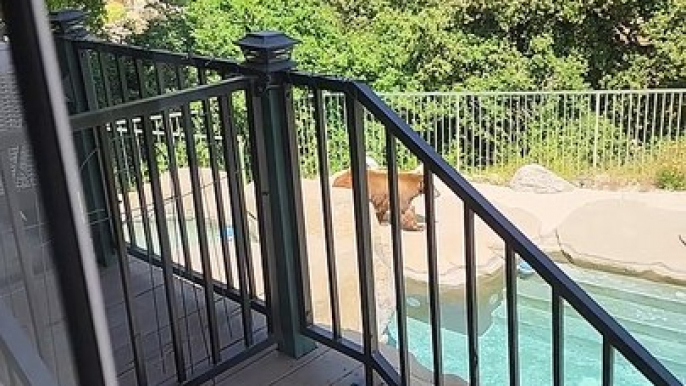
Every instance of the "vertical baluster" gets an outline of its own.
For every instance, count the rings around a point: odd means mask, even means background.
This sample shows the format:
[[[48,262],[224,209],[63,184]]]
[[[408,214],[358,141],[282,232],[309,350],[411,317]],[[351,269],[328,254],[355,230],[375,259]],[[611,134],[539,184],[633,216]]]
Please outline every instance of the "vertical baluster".
[[[119,270],[125,304],[127,323],[132,349],[135,373],[138,384],[144,386],[148,383],[142,344],[140,340],[141,334],[139,326],[135,316],[135,310],[133,304],[134,297],[131,291],[131,277],[128,252],[123,232],[123,223],[117,198],[117,189],[114,175],[115,167],[121,189],[125,212],[125,216],[130,243],[136,245],[135,229],[133,223],[133,217],[129,195],[129,169],[126,159],[126,144],[117,127],[117,123],[113,121],[111,125],[111,141],[104,132],[96,131],[96,138],[102,151],[104,174],[109,195],[107,194],[112,210],[112,221],[117,253],[119,260]],[[115,56],[116,73],[120,83],[120,90],[123,102],[128,100],[128,89],[123,67],[123,59]],[[111,106],[113,102],[109,78],[106,74],[105,56],[101,51],[99,55],[101,70],[105,87],[106,105]],[[125,175],[117,168],[124,164]]]
[[[134,297],[131,291],[131,276],[129,262],[129,258],[123,231],[123,223],[119,209],[112,211],[112,219],[114,238],[116,246],[116,253],[118,253],[120,278],[122,283],[122,290],[126,312],[126,319],[132,350],[135,374],[138,385],[145,386],[148,384],[146,373],[146,367],[141,340],[141,333],[135,316],[133,307]],[[110,143],[103,127],[96,131],[96,132],[96,140],[102,152],[102,156],[106,188],[110,192],[106,196],[108,197],[110,206],[114,208],[118,206],[118,202],[116,194],[117,190],[114,174],[115,166],[115,162],[113,155],[112,147],[106,144]],[[116,127],[110,136],[115,140],[114,134]]]
[[[248,222],[246,217],[247,211],[245,201],[245,191],[239,168],[240,163],[237,139],[237,132],[233,120],[231,98],[226,96],[220,96],[219,101],[221,126],[222,128],[223,154],[228,176],[233,176],[228,178],[229,194],[231,205],[232,222],[234,226],[235,236],[235,251],[237,259],[240,298],[244,340],[246,347],[254,345],[251,299],[249,288],[249,277],[252,273],[249,269],[248,261],[252,260]],[[268,238],[264,233],[260,233],[261,237],[260,244],[266,244]],[[268,280],[265,280],[265,293],[269,295],[268,286]],[[256,200],[259,212],[260,204],[256,194]],[[266,258],[265,250],[263,246],[263,258]],[[256,180],[255,185],[259,185]]]
[[[153,307],[155,311],[155,318],[157,330],[158,345],[160,358],[164,358],[160,319],[158,311],[157,294],[152,266],[154,257],[154,242],[149,212],[145,190],[145,179],[143,173],[143,164],[141,158],[141,147],[136,130],[136,125],[133,118],[126,120],[127,130],[131,135],[130,139],[132,151],[134,167],[136,172],[136,176],[139,200],[142,216],[146,245],[145,251],[149,267],[149,280],[151,284],[153,303]],[[135,77],[139,86],[138,93],[138,99],[146,98],[147,94],[145,87],[145,75],[143,65],[141,59],[133,59]],[[163,367],[165,366],[165,362],[163,362]]]
[[[665,131],[666,124],[665,119],[666,121],[665,114],[667,102],[667,95],[666,91],[661,93],[662,97],[662,102],[660,108],[660,122],[661,132]],[[666,132],[667,134],[667,138],[671,138],[671,133],[668,127],[667,128]]]
[[[653,93],[653,102],[652,117],[651,134],[651,138],[654,138],[656,134],[657,124],[658,99],[659,95],[655,90]],[[660,129],[657,133],[658,138],[661,140],[665,139],[662,129]]]
[[[99,61],[101,73],[103,74],[103,83],[105,91],[105,101],[107,106],[112,106],[113,104],[112,92],[109,77],[107,74],[106,57],[103,52],[99,52]],[[129,184],[122,184],[122,199],[124,206],[126,225],[129,236],[129,239],[133,244],[134,240],[134,233],[133,222],[131,216],[131,210],[130,201],[128,195],[128,190],[124,187]],[[118,140],[118,130],[116,122],[112,122],[110,126],[113,135],[112,142],[116,148],[117,147],[116,143]],[[120,212],[119,202],[117,201],[115,206],[111,206],[111,210]],[[118,172],[120,179],[120,184],[123,180],[120,172]],[[117,70],[119,70],[119,63],[117,63]],[[117,160],[117,165],[121,165]],[[116,195],[116,190],[114,191]]]
[[[596,98],[595,99],[594,120],[595,118],[593,133],[593,143],[592,164],[594,171],[598,168],[598,163],[600,158],[598,153],[599,151],[599,124],[601,112],[600,111],[600,101],[602,94],[595,92],[591,96]]]
[[[455,135],[456,161],[455,166],[458,171],[462,170],[462,158],[461,154],[462,148],[461,142],[462,138],[461,119],[462,119],[461,113],[462,103],[460,103],[462,94],[455,94],[455,114],[456,112],[455,121]]]
[[[560,386],[564,384],[564,329],[563,300],[557,291],[553,289],[552,292],[552,344],[553,366],[553,384],[556,386]]]
[[[193,202],[196,221],[198,240],[202,270],[204,294],[207,318],[210,331],[210,349],[214,361],[218,358],[219,351],[218,344],[218,335],[216,330],[217,322],[217,318],[214,300],[214,279],[212,273],[212,267],[207,234],[207,226],[202,196],[202,188],[199,173],[198,157],[196,149],[194,126],[191,119],[191,109],[188,103],[182,106],[184,136],[186,139],[186,150],[189,164]]]
[[[225,211],[223,193],[221,185],[221,177],[219,171],[218,159],[220,157],[215,139],[214,124],[211,114],[210,100],[204,99],[202,105],[206,139],[209,151],[210,162],[213,184],[214,198],[217,210],[217,219],[219,224],[222,255],[222,260],[225,271],[225,277],[227,281],[227,287],[232,288],[231,268],[230,261],[231,256],[228,236],[226,231],[227,227],[227,217]],[[219,362],[219,337],[217,334],[216,341],[212,343],[213,351],[213,356]],[[204,70],[200,70],[202,82],[206,81]],[[226,110],[219,113],[227,114]],[[212,342],[212,334],[210,336]]]
[[[477,160],[480,172],[486,166],[484,161],[488,162],[488,149],[484,147],[484,140],[486,129],[484,126],[484,109],[481,104],[485,98],[482,98],[480,95],[475,98],[476,102],[476,113],[479,118],[478,126],[477,131],[479,136],[479,140],[477,146],[479,153]]]
[[[475,243],[474,212],[465,202],[464,207],[464,238],[466,285],[467,320],[470,385],[480,385],[479,366],[478,318],[477,301],[476,266]]]
[[[605,102],[603,105],[603,111],[602,115],[604,119],[606,125],[610,125],[613,123],[608,124],[607,121],[612,119],[608,119],[610,101],[609,100],[609,94],[605,93],[599,95],[605,96]],[[600,142],[603,155],[608,154],[605,148],[606,144],[606,137],[604,134]],[[602,162],[603,160],[603,165],[609,165],[610,163],[605,160],[605,157],[601,157]],[[608,159],[611,157],[611,149],[609,154],[607,155]]]
[[[184,255],[184,272],[190,276],[194,272],[192,260],[192,252],[188,242],[182,242],[182,246]],[[181,235],[182,240],[189,240],[188,235],[188,225],[185,218],[185,213],[183,201],[184,197],[180,195],[179,199],[180,205],[177,206],[177,212],[183,214],[182,219],[183,225],[179,222]],[[183,122],[184,112],[182,106],[176,119],[177,123],[177,132],[172,134],[172,146],[174,143],[174,136],[184,136],[185,147],[190,143],[183,132]],[[176,79],[175,80],[177,89],[182,90],[185,84],[185,77],[182,66],[176,65],[175,68]],[[191,340],[187,340],[189,363],[191,372],[195,372],[195,363]],[[186,300],[186,287],[181,285],[182,295],[182,304],[184,315],[188,315],[188,308]],[[187,316],[184,320],[184,325],[187,336],[190,336],[190,324],[189,319]],[[193,286],[192,288],[195,304],[199,302],[197,286]],[[202,316],[198,312],[198,318],[203,324]],[[173,156],[176,162],[176,152],[174,148]],[[177,168],[176,176],[179,177],[177,164]],[[180,189],[180,183],[178,192],[183,193]],[[172,174],[172,181],[174,178],[174,174]],[[203,342],[206,342],[203,335]],[[179,182],[173,182],[175,185]],[[184,250],[187,246],[188,250]]]
[[[106,54],[101,51],[98,51],[98,58],[99,68],[101,73],[103,86],[105,95],[105,102],[106,106],[112,106],[113,104],[112,94],[109,76],[107,66],[105,65],[106,59]]]
[[[430,314],[432,337],[433,361],[434,385],[443,385],[443,366],[440,299],[439,293],[440,287],[437,263],[438,257],[435,218],[435,205],[433,176],[429,168],[425,163],[424,168],[424,185],[426,238],[427,244],[429,291]]]
[[[340,323],[340,311],[337,280],[337,274],[331,202],[331,196],[329,182],[327,139],[325,113],[322,93],[322,89],[314,89],[314,114],[318,156],[319,162],[319,171],[323,210],[323,216],[325,236],[325,242],[327,258],[327,269],[329,284],[329,295],[331,307],[331,314],[334,340],[341,338]]]
[[[256,291],[256,286],[254,276],[254,271],[252,259],[246,259],[246,267],[248,274],[248,286],[250,298],[254,298],[257,296]],[[207,79],[207,70],[199,67],[197,70],[198,72],[198,80],[201,85],[205,85],[208,84]],[[207,112],[205,115],[206,120],[209,118],[209,106],[206,106],[205,102],[203,102],[203,110]],[[208,146],[211,140],[208,135]],[[208,121],[204,124],[209,125]]]
[[[390,130],[386,129],[386,154],[388,173],[388,180],[390,196],[390,219],[392,242],[393,263],[396,304],[396,311],[398,330],[398,344],[400,364],[400,377],[402,385],[409,385],[410,381],[410,366],[408,362],[408,356],[407,318],[404,273],[404,264],[402,250],[402,237],[399,207],[398,180],[396,156],[396,141]]]
[[[642,146],[641,156],[642,164],[645,165],[646,161],[646,157],[650,154],[652,157],[653,146],[649,145],[649,141],[652,142],[656,139],[647,137],[648,127],[649,105],[650,94],[646,92],[646,93],[642,95],[644,102],[643,123],[641,128],[642,132],[642,137],[641,148]]]
[[[549,123],[551,119],[555,128],[554,135],[552,140],[554,145],[555,153],[555,161],[559,161],[563,159],[565,155],[562,149],[563,143],[561,140],[564,135],[564,123],[560,124],[560,119],[562,106],[561,105],[562,95],[558,93],[549,94],[553,99],[553,112],[549,118]],[[550,127],[547,124],[546,127]]]
[[[227,216],[225,210],[222,186],[222,179],[220,175],[220,170],[218,161],[222,155],[217,148],[216,135],[213,126],[210,104],[208,100],[204,100],[202,104],[206,129],[206,136],[208,142],[211,170],[212,174],[215,199],[217,208],[218,221],[220,229],[221,246],[226,279],[228,288],[234,288],[231,272],[231,255],[228,235],[225,231],[227,228]],[[220,135],[222,138],[228,133],[223,129],[228,126],[222,125],[222,119],[228,119],[231,114],[231,110],[226,110],[226,106],[219,105],[220,123]],[[202,76],[203,81],[206,78]],[[229,175],[227,174],[227,181]]]
[[[566,93],[561,93],[561,115],[563,132],[562,133],[563,137],[568,138],[572,138],[571,133],[572,129],[569,124],[569,109],[568,107],[569,99],[571,96]],[[562,145],[561,146],[562,157],[561,158],[566,165],[571,165],[573,162],[573,149],[567,147],[567,141],[560,141]]]
[[[472,94],[468,95],[468,99],[471,103],[470,110],[471,114],[470,125],[471,130],[470,131],[468,147],[467,147],[471,153],[471,161],[469,167],[472,171],[476,169],[477,155],[479,151],[476,142],[477,119],[476,100],[476,94]]]
[[[629,128],[625,122],[625,116],[626,94],[620,92],[619,96],[620,100],[619,119],[619,126],[624,133],[629,132]],[[617,160],[616,166],[621,167],[623,163],[622,156],[621,157],[622,151],[621,146],[618,150],[617,155],[618,159]],[[625,141],[623,146],[629,146],[629,144]]]
[[[682,136],[686,135],[683,130],[681,126],[682,110],[682,108],[684,104],[684,97],[685,91],[681,91],[680,93],[679,91],[679,97],[678,108],[676,124],[676,129],[677,133]]]
[[[589,139],[587,133],[589,116],[585,115],[585,123],[582,119],[582,111],[586,110],[588,105],[586,95],[580,94],[575,94],[574,113],[575,130],[577,133],[577,138],[584,138],[583,146],[577,145],[577,169],[575,170],[576,176],[586,171],[587,161],[584,154],[588,154],[589,149],[584,147],[590,145]],[[577,141],[581,143],[583,141]]]
[[[625,159],[623,163],[631,166],[634,162],[629,162],[629,160],[633,146],[633,139],[636,138],[632,133],[632,130],[636,124],[636,121],[632,126],[632,113],[634,109],[633,102],[635,96],[631,94],[627,94],[629,100],[628,104],[627,113],[627,118],[626,131],[628,139],[627,147],[625,153]]]
[[[614,350],[610,343],[609,339],[607,337],[603,337],[602,358],[602,386],[612,386],[614,383],[613,379],[614,377]]]
[[[149,115],[142,115],[143,137],[149,169],[150,182],[153,198],[153,208],[155,216],[161,253],[161,260],[168,315],[172,339],[172,344],[177,375],[177,379],[180,383],[186,379],[186,373],[183,349],[180,328],[178,324],[178,315],[176,293],[174,286],[174,280],[172,263],[172,253],[165,212],[164,199],[162,192],[159,173],[154,146],[152,129]]]
[[[137,238],[133,222],[133,212],[128,194],[130,186],[130,167],[127,155],[125,136],[119,132],[119,128],[115,128],[114,133],[120,144],[115,152],[116,162],[119,165],[124,164],[125,175],[118,174],[124,195],[125,210],[127,211],[127,225],[129,228],[129,240],[132,245],[137,245]],[[124,66],[124,59],[120,56],[116,56],[117,75],[119,80],[120,90],[122,97],[122,103],[128,102],[128,86]],[[126,121],[125,126],[128,129],[128,121]],[[129,135],[134,135],[128,130]]]
[[[361,303],[361,312],[362,318],[365,374],[365,378],[368,385],[373,384],[374,378],[373,359],[372,354],[376,352],[378,343],[377,334],[372,247],[371,242],[369,205],[364,140],[363,116],[364,112],[362,105],[354,96],[348,93],[346,97],[347,122],[350,148],[351,166],[353,181],[354,211],[355,216],[358,263],[358,270],[360,277]]]
[[[135,125],[131,119],[127,119],[125,123],[126,129],[130,134],[129,140],[131,149],[131,153],[138,198],[144,232],[146,252],[149,258],[153,253],[153,241],[148,210],[147,198],[146,198],[144,186],[145,181],[143,176],[140,152],[140,144],[137,137]]]
[[[192,264],[188,233],[185,215],[185,207],[183,201],[183,193],[180,182],[179,173],[176,155],[176,142],[170,124],[170,116],[168,108],[162,111],[162,126],[164,133],[165,142],[168,152],[169,172],[171,177],[172,183],[174,202],[176,209],[182,249],[184,260],[185,269],[188,271],[192,270]],[[162,93],[164,89],[163,80],[160,74],[159,65],[155,66],[158,79],[158,93]]]
[[[509,382],[510,386],[518,386],[520,382],[519,372],[518,321],[517,298],[517,266],[515,253],[510,244],[506,244],[505,257],[506,291],[508,347],[509,373]]]
[[[672,131],[672,127],[674,106],[674,102],[675,96],[673,92],[669,92],[670,99],[669,109],[667,111],[668,117],[668,137],[671,138],[672,136],[672,132],[677,133],[677,137],[678,135],[678,129],[674,131]]]
[[[501,141],[507,141],[507,143],[501,146],[501,165],[504,166],[513,163],[514,159],[513,154],[514,149],[513,144],[513,140],[511,126],[510,112],[511,108],[509,94],[501,95]]]

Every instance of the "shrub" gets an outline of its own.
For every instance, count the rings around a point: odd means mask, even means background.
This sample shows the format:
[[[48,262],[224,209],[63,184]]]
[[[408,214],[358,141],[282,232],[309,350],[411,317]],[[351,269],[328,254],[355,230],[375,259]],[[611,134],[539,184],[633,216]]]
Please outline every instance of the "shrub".
[[[686,168],[673,165],[671,166],[664,167],[658,170],[655,179],[656,186],[659,188],[669,190],[686,190]]]
[[[108,2],[105,6],[105,16],[106,14],[105,20],[106,24],[111,24],[119,22],[124,20],[127,12],[124,4],[116,2]]]
[[[654,177],[655,186],[661,189],[674,190],[686,190],[686,141],[682,139],[663,143],[658,149],[656,157],[656,169]]]

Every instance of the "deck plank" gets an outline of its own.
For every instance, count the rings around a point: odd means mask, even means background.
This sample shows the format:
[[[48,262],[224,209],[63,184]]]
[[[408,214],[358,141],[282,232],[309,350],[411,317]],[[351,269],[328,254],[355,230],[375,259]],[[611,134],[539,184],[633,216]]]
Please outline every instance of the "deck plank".
[[[286,375],[277,382],[272,385],[276,386],[310,386],[331,385],[352,372],[359,367],[360,363],[334,350],[329,350],[323,355],[310,362],[306,365],[301,367],[296,371]]]
[[[327,347],[319,345],[316,349],[298,359],[291,358],[275,350],[270,351],[269,353],[248,364],[244,364],[241,369],[232,373],[228,373],[216,378],[217,386],[242,385],[270,385],[297,371],[308,364],[326,354],[330,349]]]
[[[173,350],[164,289],[159,268],[151,267],[137,259],[131,259],[131,287],[133,298],[133,308],[135,313],[148,375],[149,384],[156,385],[174,378]],[[174,284],[179,312],[179,323],[181,330],[182,346],[189,376],[198,375],[209,368],[208,325],[204,293],[204,289],[186,280],[175,277]],[[109,329],[115,358],[115,363],[120,382],[126,385],[136,383],[132,372],[134,365],[129,332],[126,319],[127,314],[123,299],[119,275],[119,268],[115,265],[101,270],[101,280]],[[217,314],[217,326],[222,360],[233,357],[244,350],[242,322],[240,304],[217,295],[214,304]],[[253,311],[253,337],[258,342],[267,338],[266,318],[262,315]]]

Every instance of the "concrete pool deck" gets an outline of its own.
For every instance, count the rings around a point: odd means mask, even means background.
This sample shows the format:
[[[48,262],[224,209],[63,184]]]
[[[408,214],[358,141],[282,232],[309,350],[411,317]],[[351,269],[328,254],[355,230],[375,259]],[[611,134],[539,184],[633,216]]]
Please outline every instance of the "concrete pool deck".
[[[607,191],[576,188],[572,191],[546,194],[515,191],[508,187],[474,183],[475,188],[487,198],[544,251],[554,259],[586,267],[650,279],[686,285],[686,247],[680,238],[686,239],[686,192],[670,192],[657,190],[645,192],[631,191]],[[457,200],[442,183],[437,181],[437,186],[448,195],[441,195],[436,201],[437,209],[454,205],[451,201]]]

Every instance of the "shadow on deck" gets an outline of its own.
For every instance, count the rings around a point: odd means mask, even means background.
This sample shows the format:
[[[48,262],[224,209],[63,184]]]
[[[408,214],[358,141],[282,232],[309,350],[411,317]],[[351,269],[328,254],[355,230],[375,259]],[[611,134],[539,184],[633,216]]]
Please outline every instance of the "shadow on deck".
[[[134,310],[140,333],[140,338],[149,385],[174,384],[176,380],[176,372],[173,353],[172,336],[169,321],[161,269],[135,258],[130,258],[131,281],[130,287]],[[189,374],[199,374],[212,368],[207,312],[203,288],[184,279],[174,276],[174,285],[179,313],[178,321],[180,326],[186,370]],[[126,316],[126,311],[120,276],[120,271],[117,264],[101,270],[101,282],[118,378],[120,385],[136,385],[132,347]],[[217,318],[217,327],[222,360],[234,357],[246,349],[240,308],[239,304],[219,295],[214,296]],[[265,316],[253,311],[253,338],[256,344],[267,339],[267,330]]]
[[[293,359],[277,351],[274,346],[230,369],[204,385],[364,385],[364,367],[358,362],[319,343],[315,350],[298,359]],[[130,261],[131,275],[131,289],[139,325],[149,384],[175,384],[175,371],[172,344],[161,270],[133,257]],[[203,288],[176,276],[174,284],[179,298],[180,323],[182,330],[187,369],[193,374],[210,368],[210,350]],[[118,377],[121,386],[136,385],[134,363],[118,266],[115,265],[101,270],[101,281]],[[245,348],[240,307],[237,303],[221,296],[215,295],[215,306],[218,316],[222,358],[229,358],[242,352]],[[267,330],[265,316],[253,311],[255,342],[267,339]]]

